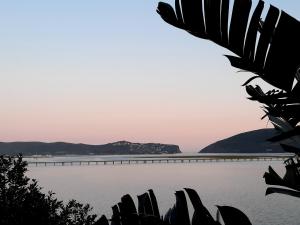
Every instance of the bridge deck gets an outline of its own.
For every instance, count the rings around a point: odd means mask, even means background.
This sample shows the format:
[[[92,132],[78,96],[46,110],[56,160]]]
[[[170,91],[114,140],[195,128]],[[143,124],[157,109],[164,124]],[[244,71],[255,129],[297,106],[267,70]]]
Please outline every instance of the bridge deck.
[[[137,164],[160,163],[190,163],[213,162],[228,162],[251,161],[282,161],[286,160],[289,156],[212,156],[214,157],[201,156],[197,157],[194,156],[190,157],[182,157],[184,158],[177,157],[163,158],[157,157],[149,158],[151,157],[145,158],[133,158],[127,159],[105,160],[86,160],[64,161],[29,161],[27,165],[38,166],[62,166],[85,165],[107,165],[130,164]]]

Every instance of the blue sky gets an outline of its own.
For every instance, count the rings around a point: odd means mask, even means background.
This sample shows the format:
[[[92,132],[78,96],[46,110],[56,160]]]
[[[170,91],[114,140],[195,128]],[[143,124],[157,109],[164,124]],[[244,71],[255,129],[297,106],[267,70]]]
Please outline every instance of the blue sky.
[[[0,72],[1,76],[0,89],[1,110],[0,115],[0,136],[3,141],[31,140],[48,141],[65,141],[98,144],[121,140],[140,142],[157,142],[178,144],[183,151],[196,151],[216,140],[244,131],[266,127],[267,121],[261,121],[262,112],[258,104],[248,101],[244,90],[240,85],[252,74],[238,73],[236,69],[232,68],[223,55],[228,52],[210,42],[198,39],[163,22],[155,11],[158,1],[103,1],[55,0],[49,1],[17,0],[15,1],[1,1],[0,6]],[[279,7],[298,19],[300,18],[300,1],[292,0],[265,1]]]

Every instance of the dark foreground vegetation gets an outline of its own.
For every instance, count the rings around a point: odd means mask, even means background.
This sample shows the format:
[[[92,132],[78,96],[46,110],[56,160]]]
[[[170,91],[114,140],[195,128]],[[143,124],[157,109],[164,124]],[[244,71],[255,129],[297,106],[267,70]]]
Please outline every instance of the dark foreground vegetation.
[[[75,200],[71,200],[66,204],[58,200],[52,192],[45,194],[42,192],[42,188],[38,185],[36,180],[28,178],[25,174],[27,170],[27,163],[22,160],[22,156],[20,155],[15,158],[0,156],[0,224],[3,225],[78,225],[90,225],[95,224],[96,218],[97,216],[91,213],[92,208],[88,204],[84,205]]]

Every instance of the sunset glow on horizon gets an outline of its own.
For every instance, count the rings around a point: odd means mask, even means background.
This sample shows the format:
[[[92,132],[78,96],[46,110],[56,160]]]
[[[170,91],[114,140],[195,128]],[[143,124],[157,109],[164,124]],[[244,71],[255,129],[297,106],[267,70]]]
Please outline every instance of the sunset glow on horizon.
[[[163,22],[156,12],[157,1],[120,1],[116,2],[102,1],[61,1],[55,0],[46,3],[34,0],[23,1],[0,2],[0,30],[1,36],[0,71],[1,75],[0,90],[1,109],[0,114],[0,141],[40,141],[53,142],[60,141],[93,144],[102,144],[124,140],[143,143],[150,142],[179,145],[183,152],[196,152],[211,143],[238,133],[261,128],[271,127],[267,120],[259,120],[264,114],[259,104],[247,100],[247,94],[241,84],[254,74],[237,72],[223,55],[227,53],[225,49],[194,37]],[[300,18],[300,2],[293,0],[281,1],[265,1],[283,9],[296,18]]]

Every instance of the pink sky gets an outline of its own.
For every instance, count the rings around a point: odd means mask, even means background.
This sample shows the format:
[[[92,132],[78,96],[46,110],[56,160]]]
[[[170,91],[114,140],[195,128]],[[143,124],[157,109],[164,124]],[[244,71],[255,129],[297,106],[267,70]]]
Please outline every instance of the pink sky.
[[[236,109],[231,105],[226,105],[226,99],[222,99],[223,104],[210,105],[201,103],[201,97],[198,101],[199,104],[189,104],[173,101],[156,103],[142,102],[133,102],[129,100],[126,102],[111,102],[104,105],[77,99],[77,101],[69,99],[62,100],[59,102],[39,102],[35,105],[18,104],[12,105],[1,112],[1,123],[0,134],[3,141],[45,141],[49,142],[58,141],[62,141],[79,143],[102,144],[121,140],[125,140],[133,142],[157,142],[173,144],[177,144],[181,147],[182,151],[197,151],[209,144],[220,139],[233,135],[237,133],[254,129],[265,128],[267,121],[262,121],[258,118],[263,114],[257,104],[252,103],[241,96],[242,101]]]
[[[253,74],[237,72],[223,55],[229,52],[210,42],[198,39],[165,23],[155,12],[157,1],[119,1],[117,8],[114,1],[71,1],[54,1],[42,2],[29,0],[25,2],[6,1],[0,2],[0,24],[1,28],[0,55],[0,101],[1,105],[0,116],[0,141],[62,141],[79,143],[102,144],[115,141],[124,140],[135,142],[159,142],[179,145],[183,151],[197,151],[209,144],[223,138],[245,131],[266,127],[267,121],[261,121],[262,111],[259,104],[249,101],[242,85]],[[277,5],[298,19],[300,10],[300,1],[291,0],[283,1],[266,1],[266,10],[269,3]],[[255,80],[252,84],[261,84],[261,80]]]

